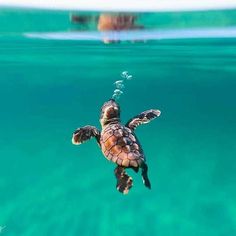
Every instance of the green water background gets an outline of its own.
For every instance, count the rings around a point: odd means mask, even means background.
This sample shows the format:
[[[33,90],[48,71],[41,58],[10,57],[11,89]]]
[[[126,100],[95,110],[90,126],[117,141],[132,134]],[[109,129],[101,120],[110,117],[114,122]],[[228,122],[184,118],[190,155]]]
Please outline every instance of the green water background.
[[[122,235],[201,236],[227,236],[236,235],[236,205],[235,201],[236,163],[235,127],[236,102],[236,39],[225,39],[169,40],[105,45],[101,42],[89,42],[32,40],[23,38],[21,32],[32,31],[36,24],[27,22],[28,31],[20,27],[2,29],[2,36],[0,40],[0,69],[1,73],[0,86],[1,129],[0,150],[0,226],[7,226],[2,231],[2,235],[17,236],[111,235],[118,236]],[[146,125],[140,126],[136,132],[146,154],[152,186],[151,192],[143,186],[140,175],[130,172],[134,179],[134,186],[128,195],[121,195],[115,188],[114,165],[105,160],[94,139],[80,146],[72,146],[71,135],[75,128],[89,124],[99,126],[99,114],[101,105],[112,95],[114,81],[120,79],[120,73],[126,69],[132,74],[134,79],[128,82],[120,101],[123,122],[146,109],[157,108],[162,111],[161,117]],[[5,11],[1,11],[3,18],[9,26],[19,24]],[[227,18],[218,18],[227,25]],[[46,18],[50,23],[53,18]],[[21,14],[15,11],[15,16]]]

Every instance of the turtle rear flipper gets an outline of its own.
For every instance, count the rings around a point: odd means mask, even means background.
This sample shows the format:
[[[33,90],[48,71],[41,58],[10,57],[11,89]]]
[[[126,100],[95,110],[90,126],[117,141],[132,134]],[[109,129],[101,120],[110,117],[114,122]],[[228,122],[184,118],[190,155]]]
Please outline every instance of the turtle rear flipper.
[[[98,143],[100,142],[100,132],[96,127],[87,125],[89,126],[87,126],[81,127],[74,131],[72,138],[72,143],[76,145],[78,145],[92,138],[93,137],[95,137]]]
[[[133,184],[133,181],[131,177],[126,173],[125,168],[121,166],[117,166],[115,170],[115,175],[117,179],[117,183],[116,187],[118,191],[124,194],[128,194],[129,191]]]
[[[149,180],[147,172],[148,172],[148,167],[146,163],[142,163],[141,169],[142,167],[142,174],[141,172],[142,176],[143,182],[146,187],[150,189],[151,189],[151,184]]]

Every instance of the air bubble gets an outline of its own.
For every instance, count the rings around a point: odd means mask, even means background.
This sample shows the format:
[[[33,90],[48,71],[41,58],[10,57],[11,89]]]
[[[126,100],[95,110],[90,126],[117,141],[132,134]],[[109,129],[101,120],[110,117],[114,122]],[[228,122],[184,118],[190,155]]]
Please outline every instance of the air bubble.
[[[115,89],[114,92],[114,94],[120,95],[124,93],[120,90],[119,89]]]
[[[120,95],[115,94],[114,93],[112,97],[114,100],[118,100],[120,97]]]
[[[121,73],[121,77],[127,80],[131,80],[132,79],[132,75],[129,75],[128,71],[124,71]]]
[[[126,78],[127,78],[128,74],[128,71],[124,71],[121,73],[121,77]]]
[[[118,80],[120,81],[117,81],[114,83],[117,89],[123,89],[125,87],[123,83],[123,80]]]
[[[124,83],[123,82],[123,80],[118,80],[113,83],[116,85]]]
[[[117,85],[117,89],[124,89],[126,87],[122,84],[118,84],[120,85]]]

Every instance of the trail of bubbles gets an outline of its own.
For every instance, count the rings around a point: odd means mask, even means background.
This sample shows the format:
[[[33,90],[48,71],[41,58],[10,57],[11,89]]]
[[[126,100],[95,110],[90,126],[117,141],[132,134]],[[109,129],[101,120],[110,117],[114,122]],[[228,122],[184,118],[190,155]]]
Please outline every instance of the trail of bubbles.
[[[126,80],[132,80],[133,76],[128,73],[130,72],[126,71],[123,71],[121,74],[122,80],[118,80],[114,82],[115,88],[113,92],[112,98],[116,100],[117,101],[123,93],[123,91],[125,87],[124,83],[125,83]]]

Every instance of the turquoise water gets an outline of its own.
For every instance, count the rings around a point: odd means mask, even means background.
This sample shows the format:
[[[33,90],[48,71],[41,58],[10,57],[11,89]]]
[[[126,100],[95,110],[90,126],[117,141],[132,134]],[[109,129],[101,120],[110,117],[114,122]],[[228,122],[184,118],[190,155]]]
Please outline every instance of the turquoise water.
[[[236,39],[210,39],[166,40],[104,45],[102,42],[31,39],[26,38],[20,33],[25,31],[24,26],[20,32],[13,31],[12,35],[3,30],[4,36],[0,38],[0,69],[1,73],[0,88],[1,113],[0,166],[0,226],[5,227],[0,234],[9,236],[76,235],[119,235],[202,236],[227,236],[236,234],[236,205],[235,201],[236,163],[235,126],[236,102]],[[101,105],[111,97],[114,89],[113,84],[125,69],[133,75],[133,80],[127,82],[125,90],[119,101],[122,111],[122,119],[124,123],[134,115],[151,108],[159,108],[163,115],[149,124],[138,127],[136,133],[146,154],[152,188],[151,192],[143,186],[140,175],[130,172],[135,184],[128,195],[122,195],[115,188],[116,181],[113,172],[115,165],[105,160],[94,139],[80,146],[71,145],[71,133],[78,127],[90,124],[99,127],[99,114]],[[8,24],[13,25],[11,17]]]

